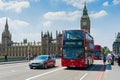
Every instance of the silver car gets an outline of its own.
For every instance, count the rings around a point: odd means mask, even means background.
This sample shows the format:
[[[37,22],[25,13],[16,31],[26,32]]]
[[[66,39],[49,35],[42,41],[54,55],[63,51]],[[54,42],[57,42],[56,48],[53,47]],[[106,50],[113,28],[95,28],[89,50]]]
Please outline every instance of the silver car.
[[[30,69],[37,68],[45,68],[45,69],[49,67],[55,67],[56,62],[54,58],[52,57],[54,56],[48,55],[41,55],[34,58],[34,59],[30,61],[29,65]]]

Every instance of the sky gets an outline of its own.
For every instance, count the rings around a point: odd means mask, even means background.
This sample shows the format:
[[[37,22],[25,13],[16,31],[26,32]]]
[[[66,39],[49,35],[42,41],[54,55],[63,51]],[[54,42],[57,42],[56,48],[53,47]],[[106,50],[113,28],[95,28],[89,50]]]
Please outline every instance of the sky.
[[[12,41],[15,42],[21,42],[24,40],[23,39],[27,38],[28,42],[35,42],[33,41],[40,42],[41,40],[41,33],[43,30],[43,34],[44,33],[48,31],[53,34],[53,38],[55,38],[56,30],[62,32],[62,30],[74,28],[80,28],[80,18],[81,18],[84,5],[84,2],[86,1],[86,4],[91,23],[91,34],[94,38],[94,42],[100,44],[101,44],[102,47],[107,46],[111,51],[112,49],[112,45],[115,40],[117,33],[120,32],[120,0],[6,0],[0,0],[0,40],[1,42],[1,37],[6,21],[6,17],[8,20],[9,30],[12,36]]]

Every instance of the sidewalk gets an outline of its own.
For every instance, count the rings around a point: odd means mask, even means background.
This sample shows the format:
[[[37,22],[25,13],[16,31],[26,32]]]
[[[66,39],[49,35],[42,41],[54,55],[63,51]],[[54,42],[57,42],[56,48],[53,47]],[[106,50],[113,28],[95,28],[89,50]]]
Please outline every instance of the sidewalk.
[[[19,61],[12,61],[4,62],[0,62],[0,65],[4,64],[8,64],[17,63],[26,62],[26,60],[23,60]]]
[[[106,64],[106,69],[104,74],[103,75],[103,80],[120,80],[120,68],[116,62],[115,61],[114,65]]]

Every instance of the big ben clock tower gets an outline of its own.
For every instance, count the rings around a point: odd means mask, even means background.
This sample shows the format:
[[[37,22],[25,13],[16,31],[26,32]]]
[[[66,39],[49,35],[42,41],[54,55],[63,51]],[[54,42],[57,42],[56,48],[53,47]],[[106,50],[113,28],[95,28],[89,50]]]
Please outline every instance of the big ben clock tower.
[[[81,18],[81,22],[80,20],[81,24],[80,25],[82,30],[83,29],[84,29],[90,33],[90,21],[87,10],[86,6],[86,2],[84,5],[83,14]]]

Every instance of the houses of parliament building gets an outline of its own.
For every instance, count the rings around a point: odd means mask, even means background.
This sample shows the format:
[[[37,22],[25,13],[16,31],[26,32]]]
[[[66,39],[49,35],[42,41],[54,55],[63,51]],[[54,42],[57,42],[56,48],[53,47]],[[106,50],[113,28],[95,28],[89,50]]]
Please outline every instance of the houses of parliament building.
[[[27,42],[27,39],[24,39],[23,42],[19,43],[15,42],[12,41],[12,36],[9,30],[8,21],[6,18],[6,22],[4,30],[2,33],[2,40],[0,44],[0,57],[7,55],[7,56],[12,57],[20,56],[22,57],[29,53],[31,56],[36,55],[46,54],[50,54],[50,53],[58,55],[60,54],[61,42],[62,35],[59,31],[59,34],[57,30],[56,32],[56,39],[53,39],[52,34],[52,33],[47,32],[43,34],[43,32],[41,32],[41,42]]]

